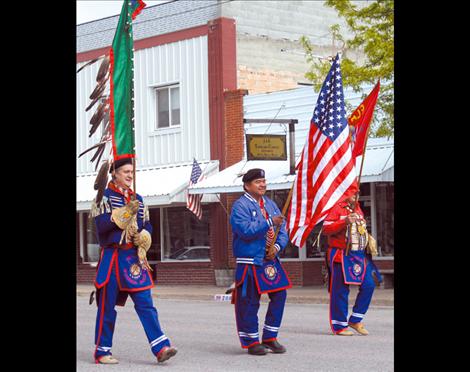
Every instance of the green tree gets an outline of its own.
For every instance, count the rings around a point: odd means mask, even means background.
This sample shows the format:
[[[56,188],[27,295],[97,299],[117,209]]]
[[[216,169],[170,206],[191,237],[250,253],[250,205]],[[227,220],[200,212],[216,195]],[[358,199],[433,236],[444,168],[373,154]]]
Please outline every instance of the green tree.
[[[334,42],[338,41],[343,44],[337,49],[342,53],[341,66],[344,87],[350,86],[356,92],[361,92],[361,85],[369,83],[374,85],[380,79],[381,87],[375,111],[374,120],[371,129],[371,137],[393,136],[394,122],[394,0],[371,1],[360,3],[347,0],[326,0],[325,5],[333,8],[337,11],[339,16],[344,18],[348,27],[352,31],[354,38],[346,40],[340,32],[340,26],[335,24],[330,27]],[[305,75],[313,84],[315,89],[319,90],[331,66],[328,60],[318,58],[315,54],[315,48],[306,37],[302,36],[300,41],[306,53],[307,61],[310,65],[310,69]],[[359,64],[348,57],[348,52],[354,50],[364,54],[364,60]],[[364,92],[364,97],[370,92]]]

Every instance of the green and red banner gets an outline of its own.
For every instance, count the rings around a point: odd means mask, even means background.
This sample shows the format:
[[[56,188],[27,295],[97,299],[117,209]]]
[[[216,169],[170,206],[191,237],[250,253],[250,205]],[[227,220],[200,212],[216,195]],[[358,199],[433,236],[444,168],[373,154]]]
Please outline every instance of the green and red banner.
[[[110,121],[112,137],[113,153],[114,160],[125,158],[135,158],[134,106],[133,97],[134,97],[133,48],[133,36],[132,21],[146,5],[142,0],[124,0],[119,20],[110,51]]]

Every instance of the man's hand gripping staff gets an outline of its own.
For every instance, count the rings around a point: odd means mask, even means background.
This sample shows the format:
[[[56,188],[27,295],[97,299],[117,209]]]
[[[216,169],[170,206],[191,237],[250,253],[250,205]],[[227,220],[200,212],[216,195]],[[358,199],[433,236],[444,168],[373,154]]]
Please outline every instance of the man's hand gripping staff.
[[[266,247],[266,252],[265,256],[267,260],[271,260],[274,259],[278,251],[277,250],[275,246],[274,247],[275,240],[279,231],[279,229],[283,222],[285,218],[283,215],[272,216],[273,225],[277,227],[278,227],[278,229],[273,240],[272,244]]]
[[[147,260],[146,255],[151,245],[151,236],[149,232],[144,229],[139,233],[137,223],[137,213],[139,209],[139,200],[132,200],[126,205],[120,208],[117,208],[113,210],[111,218],[116,225],[123,230],[120,242],[120,245],[125,237],[126,243],[132,241],[137,247],[137,252],[141,266],[149,271],[153,271]]]

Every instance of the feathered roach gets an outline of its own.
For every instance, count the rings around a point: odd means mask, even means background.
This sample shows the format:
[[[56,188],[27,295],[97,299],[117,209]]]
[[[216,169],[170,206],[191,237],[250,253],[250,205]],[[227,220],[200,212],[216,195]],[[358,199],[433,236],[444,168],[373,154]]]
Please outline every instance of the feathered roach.
[[[96,144],[87,149],[81,153],[78,157],[79,158],[83,155],[99,146],[105,145],[108,141],[106,140],[107,141],[103,141]]]
[[[107,95],[103,95],[96,97],[85,110],[86,112],[90,110],[96,103],[97,102],[101,100],[102,99],[107,99],[110,97]]]
[[[92,126],[100,123],[102,120],[104,116],[105,112],[109,107],[106,101],[102,101],[96,110],[94,114],[90,120],[90,123]]]
[[[96,78],[97,83],[89,98],[91,101],[85,110],[87,112],[95,106],[99,101],[99,104],[96,109],[90,120],[89,138],[97,131],[101,125],[103,129],[101,138],[99,142],[82,152],[79,156],[79,158],[90,151],[96,150],[90,160],[95,166],[95,171],[97,170],[106,148],[107,143],[111,141],[110,129],[109,106],[109,96],[105,93],[110,77],[110,61],[109,54],[95,59],[87,63],[76,71],[77,73],[85,67],[90,65],[101,59],[102,61],[97,73]],[[98,172],[94,185],[94,189],[98,191],[95,199],[96,207],[101,202],[104,190],[107,184],[107,175],[110,163],[107,159],[102,164]]]
[[[109,65],[110,61],[109,56],[106,56],[103,60],[101,64],[97,74],[96,81],[99,82],[107,79],[104,79],[107,75],[109,71]]]
[[[88,66],[94,63],[100,59],[101,58],[103,57],[99,57],[97,58],[96,58],[88,62],[82,66],[77,70],[77,73],[81,71],[81,70],[87,66]]]
[[[95,200],[96,205],[98,206],[102,199],[104,191],[107,185],[108,181],[108,173],[110,164],[108,160],[105,160],[101,166],[99,170],[96,178],[94,184],[94,189],[97,190],[97,194]]]
[[[97,85],[89,97],[92,100],[99,96],[103,93],[106,86],[107,81],[105,80],[98,84]]]

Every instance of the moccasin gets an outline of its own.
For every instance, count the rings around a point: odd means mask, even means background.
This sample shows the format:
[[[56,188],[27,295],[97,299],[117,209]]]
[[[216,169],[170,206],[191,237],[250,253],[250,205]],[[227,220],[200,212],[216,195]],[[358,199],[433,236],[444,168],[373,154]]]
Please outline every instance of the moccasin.
[[[363,335],[367,335],[370,333],[364,327],[363,323],[359,322],[360,323],[349,323],[349,327],[353,328],[356,331],[360,334]]]
[[[99,357],[96,362],[99,364],[118,364],[119,362],[118,360],[111,355],[106,355]]]
[[[158,353],[157,358],[158,362],[163,362],[167,360],[176,355],[177,351],[177,349],[173,347],[165,347]]]
[[[351,331],[347,329],[344,329],[344,330],[338,333],[336,333],[336,335],[343,336],[353,336],[354,333]]]

